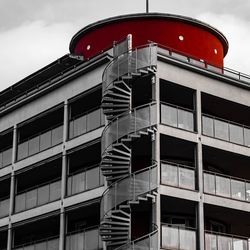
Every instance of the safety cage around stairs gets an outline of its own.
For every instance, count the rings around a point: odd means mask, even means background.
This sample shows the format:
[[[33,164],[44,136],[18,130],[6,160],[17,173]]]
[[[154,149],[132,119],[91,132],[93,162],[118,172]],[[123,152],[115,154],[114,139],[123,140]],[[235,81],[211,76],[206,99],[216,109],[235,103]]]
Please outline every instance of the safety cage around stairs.
[[[133,85],[139,79],[145,77],[153,77],[157,69],[157,45],[152,43],[135,49],[122,54],[112,60],[105,69],[103,75],[103,87],[102,106],[104,114],[109,122],[103,131],[101,140],[102,144],[102,155],[101,166],[102,172],[108,182],[109,186],[102,196],[101,203],[101,214],[99,231],[103,241],[106,242],[107,249],[147,249],[142,246],[148,246],[150,250],[158,249],[157,230],[155,227],[151,226],[150,232],[141,237],[135,238],[131,238],[131,215],[134,208],[146,204],[151,206],[155,201],[157,195],[158,179],[158,165],[156,161],[151,160],[152,164],[149,166],[140,167],[140,170],[133,172],[132,163],[132,152],[133,142],[145,138],[150,138],[153,142],[157,128],[157,114],[156,103],[149,100],[146,104],[136,107],[132,107],[132,97]]]

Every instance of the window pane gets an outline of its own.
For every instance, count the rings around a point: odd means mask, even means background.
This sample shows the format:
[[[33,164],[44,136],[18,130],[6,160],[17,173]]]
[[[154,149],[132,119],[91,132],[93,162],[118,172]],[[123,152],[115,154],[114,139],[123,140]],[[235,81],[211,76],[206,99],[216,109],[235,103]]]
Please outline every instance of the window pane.
[[[249,249],[247,245],[248,245],[248,244],[247,240],[245,240],[233,238],[233,249],[236,250],[247,250]]]
[[[61,182],[59,181],[55,182],[50,184],[50,201],[54,201],[60,198],[61,194]]]
[[[47,246],[48,244],[48,250],[59,250],[59,240],[58,239],[55,239],[48,241]]]
[[[217,248],[216,235],[208,234],[206,234],[205,237],[205,249],[208,250],[217,250]]]
[[[86,115],[82,116],[74,120],[74,137],[78,136],[82,134],[86,133],[87,130],[86,125],[87,127],[86,122]]]
[[[245,146],[246,146],[250,147],[250,129],[246,128],[244,128],[244,140]]]
[[[54,146],[62,142],[63,138],[63,126],[60,126],[52,130],[52,146]]]
[[[208,117],[203,116],[202,118],[203,134],[209,136],[214,137],[214,130],[213,123],[213,119]]]
[[[228,142],[229,138],[229,134],[228,123],[218,120],[214,120],[215,132],[215,137],[220,139],[227,140]]]
[[[87,131],[88,131],[98,128],[100,125],[100,109],[99,109],[97,110],[96,110],[92,112],[87,115]]]
[[[70,139],[74,137],[74,120],[73,120],[69,122],[69,137]]]
[[[86,171],[86,189],[91,189],[96,187],[99,186],[99,173],[98,168],[93,168]]]
[[[67,194],[68,196],[72,195],[72,181],[73,177],[71,175],[69,178],[68,176],[67,183]]]
[[[186,188],[194,190],[195,188],[195,174],[194,170],[183,168],[179,168],[179,186],[183,188]]]
[[[24,142],[18,145],[18,157],[17,155],[18,160],[25,158],[28,156],[28,141],[27,141],[25,142]]]
[[[28,155],[32,155],[38,153],[39,151],[39,138],[40,140],[39,136],[37,136],[29,140],[28,147]]]
[[[206,193],[215,194],[215,175],[205,173],[204,176],[204,192]]]
[[[25,210],[25,204],[26,196],[25,198],[26,194],[27,193],[22,193],[24,194],[20,194],[16,196],[15,201],[15,212],[19,212]]]
[[[223,236],[218,236],[218,250],[232,250],[232,238]]]
[[[161,179],[162,183],[163,184],[175,186],[178,186],[178,171],[177,166],[175,166],[167,164],[161,164],[162,171],[161,175],[162,181]]]
[[[90,230],[85,232],[86,245],[86,249],[90,250],[94,250],[98,249],[98,230],[96,229],[92,230]]]
[[[4,200],[0,201],[0,217],[4,217],[8,215],[9,213],[9,199]]]
[[[40,139],[40,151],[44,150],[50,147],[51,147],[51,130],[45,133],[41,134]]]
[[[219,195],[227,197],[230,197],[230,179],[228,178],[217,176],[216,177],[216,194]]]
[[[40,187],[38,189],[38,205],[42,205],[48,203],[49,201],[49,185],[44,186]]]
[[[46,243],[48,242],[44,241],[46,242],[43,242],[35,244],[35,250],[47,250],[47,244]]]
[[[162,226],[162,247],[166,249],[179,249],[179,237],[178,230],[177,228],[173,228],[166,226]]]
[[[29,209],[35,207],[37,203],[37,189],[33,189],[35,190],[28,191],[26,194],[26,209]]]
[[[250,201],[250,183],[246,183],[246,200],[249,201]]]
[[[193,113],[191,112],[179,109],[178,110],[178,127],[186,130],[192,131],[194,130],[193,117]]]
[[[3,154],[4,153],[0,152],[0,167],[1,169],[4,165],[3,164]]]
[[[84,172],[77,174],[73,176],[72,177],[72,194],[78,193],[85,190],[85,172]]]
[[[192,250],[196,249],[196,237],[195,232],[183,229],[179,229],[180,239],[180,248],[178,249]]]
[[[243,144],[243,127],[237,126],[238,125],[229,124],[230,134],[230,141],[234,143]]]
[[[231,186],[232,194],[232,198],[241,200],[245,200],[245,183],[241,181],[235,180],[231,180]]]
[[[165,124],[172,126],[177,127],[177,110],[176,108],[164,105],[161,105],[161,121],[164,125]]]
[[[12,148],[9,149],[4,151],[3,152],[3,156],[2,154],[3,160],[3,166],[6,166],[11,164],[12,160]]]

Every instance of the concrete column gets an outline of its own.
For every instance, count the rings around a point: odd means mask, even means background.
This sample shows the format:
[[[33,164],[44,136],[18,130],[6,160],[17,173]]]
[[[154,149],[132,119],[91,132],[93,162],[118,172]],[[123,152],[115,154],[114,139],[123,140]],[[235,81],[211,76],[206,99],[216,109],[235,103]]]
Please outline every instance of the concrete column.
[[[66,223],[65,222],[65,214],[64,207],[61,207],[60,218],[60,229],[59,244],[59,250],[64,250],[65,248],[65,230],[66,232],[65,227]]]
[[[68,107],[68,103],[67,99],[64,103],[64,120],[63,135],[63,143],[65,143],[66,142],[68,138],[69,124],[69,114]]]
[[[12,230],[11,223],[9,223],[8,230],[7,246],[7,250],[11,250],[12,248]]]
[[[13,132],[13,144],[12,148],[13,146],[12,153],[12,165],[15,163],[17,154],[17,125],[14,125]]]
[[[202,149],[202,144],[201,140],[202,128],[202,122],[201,101],[201,92],[197,89],[196,100],[197,124],[198,140],[198,141],[196,153],[197,163],[196,161],[197,168],[198,186],[200,198],[197,208],[197,219],[198,230],[197,232],[199,248],[197,249],[204,250],[204,237],[205,239],[204,230],[204,206],[203,185],[203,170]]]

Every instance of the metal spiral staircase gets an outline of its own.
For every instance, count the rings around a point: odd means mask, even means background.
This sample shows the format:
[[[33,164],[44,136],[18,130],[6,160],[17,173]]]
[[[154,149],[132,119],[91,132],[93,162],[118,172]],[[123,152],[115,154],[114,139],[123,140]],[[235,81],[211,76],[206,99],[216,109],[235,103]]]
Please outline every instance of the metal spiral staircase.
[[[157,163],[153,162],[151,166],[132,173],[131,159],[132,155],[131,145],[134,140],[138,140],[144,136],[151,136],[157,131],[156,126],[156,104],[152,103],[131,109],[131,99],[134,80],[140,77],[156,73],[156,52],[157,47],[153,44],[149,45],[127,52],[115,58],[106,68],[103,75],[103,94],[102,105],[103,111],[109,121],[102,134],[102,153],[101,170],[110,185],[103,195],[101,202],[101,213],[100,234],[108,249],[130,249],[129,247],[131,236],[131,210],[134,206],[139,205],[144,202],[155,202],[155,199],[158,181],[157,180]]]

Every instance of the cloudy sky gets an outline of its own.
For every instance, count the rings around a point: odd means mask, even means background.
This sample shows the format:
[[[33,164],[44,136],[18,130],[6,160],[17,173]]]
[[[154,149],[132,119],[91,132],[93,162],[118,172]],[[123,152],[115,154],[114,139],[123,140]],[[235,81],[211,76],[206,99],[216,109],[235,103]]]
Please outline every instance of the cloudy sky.
[[[0,91],[67,53],[70,40],[73,35],[79,30],[85,26],[95,21],[112,16],[123,14],[145,12],[145,0],[0,0]],[[229,41],[229,52],[225,61],[225,66],[243,72],[250,74],[250,0],[245,0],[150,0],[150,12],[160,12],[184,15],[204,21],[214,26],[224,33]]]

